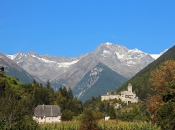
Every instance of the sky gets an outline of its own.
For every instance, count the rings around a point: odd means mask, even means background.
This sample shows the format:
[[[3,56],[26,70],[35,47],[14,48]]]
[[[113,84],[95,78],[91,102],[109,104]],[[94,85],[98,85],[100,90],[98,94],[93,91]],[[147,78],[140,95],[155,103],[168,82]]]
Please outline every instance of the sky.
[[[73,57],[92,52],[101,44],[107,42],[122,45],[130,49],[136,48],[144,52],[151,54],[157,54],[175,45],[175,0],[0,0],[0,52],[4,54],[14,54],[20,52],[26,52],[33,51],[39,54],[48,54],[54,56],[62,56]]]

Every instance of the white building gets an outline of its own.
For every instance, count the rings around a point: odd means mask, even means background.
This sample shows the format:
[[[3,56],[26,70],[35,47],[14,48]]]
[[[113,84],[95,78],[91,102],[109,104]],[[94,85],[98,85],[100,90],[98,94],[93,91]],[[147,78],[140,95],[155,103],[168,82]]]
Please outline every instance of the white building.
[[[60,107],[56,105],[39,105],[35,108],[34,113],[33,119],[37,122],[40,123],[52,123],[61,122],[61,114]]]
[[[109,94],[101,96],[101,101],[113,99],[118,99],[116,100],[120,99],[122,99],[120,100],[128,104],[129,103],[137,103],[138,102],[138,98],[135,93],[136,92],[132,92],[132,86],[129,82],[128,87],[128,91],[122,91],[120,95],[115,95],[117,94],[111,95]]]

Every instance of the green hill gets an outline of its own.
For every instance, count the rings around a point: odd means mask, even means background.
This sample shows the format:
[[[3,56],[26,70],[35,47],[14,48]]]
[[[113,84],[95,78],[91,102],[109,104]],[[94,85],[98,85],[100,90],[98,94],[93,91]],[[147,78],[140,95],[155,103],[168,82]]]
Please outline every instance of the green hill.
[[[19,88],[19,85],[23,84],[15,77],[11,76],[10,76],[4,73],[5,72],[0,72],[0,83],[1,87],[6,84],[8,84],[9,87],[15,88]]]
[[[138,97],[142,100],[146,99],[148,94],[153,94],[153,91],[151,89],[151,85],[149,80],[150,78],[150,72],[163,62],[167,60],[171,59],[175,60],[175,46],[173,46],[156,60],[155,61],[151,63],[139,72],[136,75],[126,82],[116,90],[118,92],[122,90],[125,90],[127,87],[128,83],[131,83],[133,87],[133,91],[135,91]]]

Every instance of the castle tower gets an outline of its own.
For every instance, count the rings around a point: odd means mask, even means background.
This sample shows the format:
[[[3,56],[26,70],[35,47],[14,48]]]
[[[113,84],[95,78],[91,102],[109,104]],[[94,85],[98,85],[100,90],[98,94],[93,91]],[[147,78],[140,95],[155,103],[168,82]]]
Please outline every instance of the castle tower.
[[[132,92],[132,86],[129,82],[128,87],[128,91],[131,92]]]

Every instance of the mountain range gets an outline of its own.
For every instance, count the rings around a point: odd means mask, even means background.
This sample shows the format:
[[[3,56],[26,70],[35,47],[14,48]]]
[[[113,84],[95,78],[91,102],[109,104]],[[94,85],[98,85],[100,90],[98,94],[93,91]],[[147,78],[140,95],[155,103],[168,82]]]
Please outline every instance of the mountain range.
[[[137,73],[149,64],[155,60],[155,55],[145,53],[137,49],[130,50],[124,46],[120,45],[114,44],[108,42],[100,45],[96,48],[93,52],[82,55],[78,57],[74,57],[70,58],[46,55],[40,55],[34,52],[24,53],[20,52],[16,54],[12,55],[5,54],[7,57],[18,65],[30,75],[38,81],[43,83],[49,80],[56,91],[60,86],[71,87],[76,96],[81,99],[85,100],[91,96],[99,96],[93,94],[91,90],[100,90],[104,90],[97,94],[103,94],[114,89],[118,87],[127,80],[134,76]],[[115,75],[111,73],[115,73],[116,77],[119,77],[110,81],[110,78],[107,80],[111,82],[104,82],[104,78],[100,78],[108,75]],[[92,73],[96,73],[96,78]],[[119,84],[115,84],[116,81]],[[112,87],[108,87],[112,84]],[[99,89],[93,89],[97,87]],[[99,85],[102,83],[103,82],[103,85]],[[89,93],[88,96],[85,94]]]

